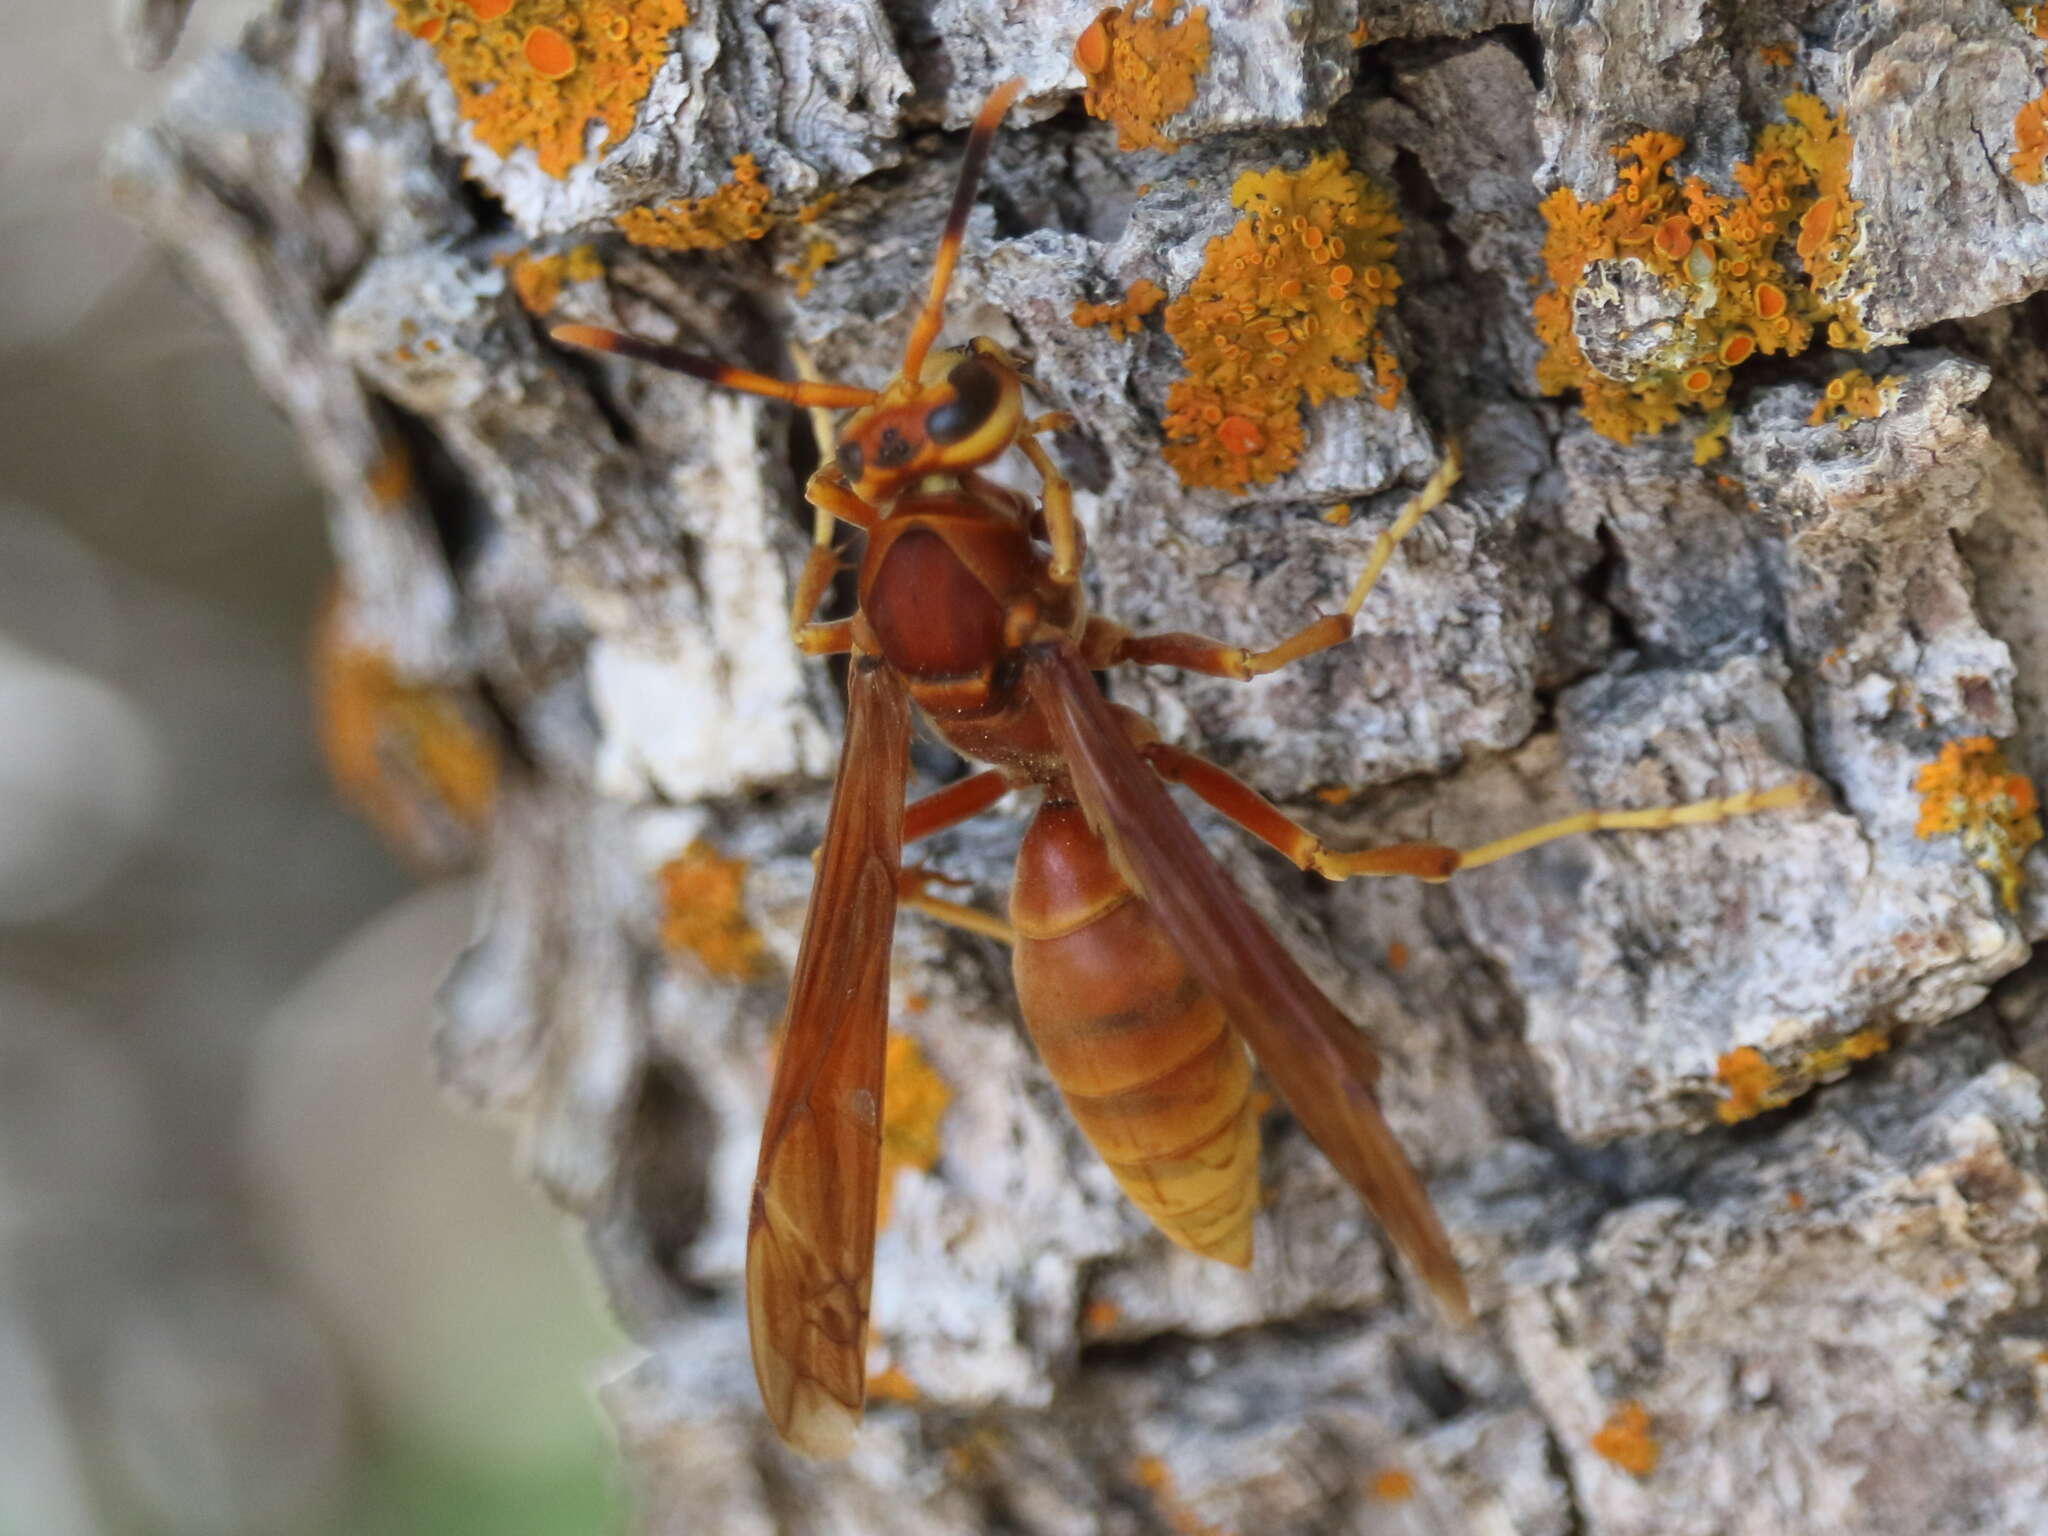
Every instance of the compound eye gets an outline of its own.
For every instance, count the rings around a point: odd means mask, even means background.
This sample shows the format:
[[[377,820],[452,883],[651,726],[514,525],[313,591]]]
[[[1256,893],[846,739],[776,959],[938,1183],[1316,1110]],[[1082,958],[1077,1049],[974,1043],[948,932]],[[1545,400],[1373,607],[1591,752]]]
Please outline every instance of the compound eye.
[[[948,383],[955,392],[955,398],[936,407],[927,414],[925,422],[928,437],[938,444],[952,444],[971,437],[987,423],[1001,399],[1002,383],[995,369],[980,359],[968,358],[955,366],[948,374]]]
[[[865,464],[863,451],[858,442],[848,441],[838,445],[835,457],[839,469],[848,482],[858,482],[863,473]]]

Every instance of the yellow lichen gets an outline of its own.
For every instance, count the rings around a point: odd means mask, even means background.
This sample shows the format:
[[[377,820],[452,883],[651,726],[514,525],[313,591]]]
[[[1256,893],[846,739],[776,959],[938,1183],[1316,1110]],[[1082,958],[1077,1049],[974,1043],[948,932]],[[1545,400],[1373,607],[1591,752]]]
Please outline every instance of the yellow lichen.
[[[1232,203],[1247,214],[1231,231],[1208,242],[1202,269],[1188,289],[1165,309],[1165,328],[1181,349],[1186,377],[1171,387],[1167,401],[1165,457],[1186,485],[1232,490],[1271,480],[1294,467],[1303,441],[1302,409],[1360,393],[1359,363],[1372,363],[1377,402],[1389,408],[1401,387],[1398,365],[1377,336],[1377,322],[1401,282],[1391,262],[1400,225],[1389,197],[1354,171],[1341,151],[1315,158],[1303,171],[1246,172],[1233,186]]]
[[[1651,1419],[1641,1402],[1630,1400],[1620,1405],[1589,1439],[1590,1448],[1605,1460],[1638,1478],[1650,1476],[1659,1461],[1661,1448],[1651,1429]]]
[[[1735,195],[1715,193],[1697,176],[1678,183],[1669,166],[1684,144],[1669,133],[1642,133],[1614,151],[1622,162],[1614,194],[1586,205],[1567,187],[1553,192],[1540,206],[1548,227],[1543,257],[1551,286],[1534,301],[1535,328],[1546,349],[1536,375],[1545,394],[1579,391],[1585,416],[1597,430],[1621,442],[1671,425],[1688,408],[1712,412],[1724,405],[1735,368],[1759,353],[1799,354],[1821,332],[1830,346],[1864,350],[1870,342],[1859,320],[1850,269],[1861,239],[1860,204],[1848,195],[1852,142],[1817,98],[1793,94],[1783,103],[1790,121],[1763,128],[1751,159],[1731,167]],[[1656,300],[1656,318],[1640,328],[1629,357],[1604,372],[1586,357],[1574,321],[1578,305],[1617,309]]]
[[[673,250],[709,250],[764,237],[775,222],[767,210],[771,197],[752,154],[742,154],[732,159],[733,178],[705,197],[675,201],[657,208],[637,208],[618,215],[614,223],[636,245]]]
[[[503,157],[522,146],[532,149],[543,173],[561,178],[586,155],[592,122],[603,125],[598,152],[624,136],[668,48],[670,35],[689,21],[684,0],[390,0],[399,26],[432,46],[479,141]]]
[[[389,655],[349,638],[340,602],[332,599],[315,630],[312,671],[318,743],[339,795],[367,819],[399,854],[425,869],[457,863],[488,822],[496,799],[500,762],[499,746],[482,713],[458,686],[403,680]]]
[[[927,1171],[936,1163],[940,1150],[938,1128],[953,1095],[943,1079],[931,1068],[913,1037],[891,1031],[886,1042],[878,1213],[878,1226],[886,1227],[890,1218],[895,1175],[904,1167]]]
[[[816,274],[839,255],[837,246],[821,236],[812,236],[806,242],[804,252],[798,260],[780,270],[782,275],[793,283],[796,296],[807,297],[814,288]]]
[[[1703,466],[1722,456],[1726,452],[1728,434],[1732,427],[1733,411],[1724,406],[1708,413],[1706,420],[1692,441],[1692,461],[1697,466]]]
[[[521,306],[534,315],[545,316],[553,311],[565,284],[592,281],[603,276],[604,268],[594,248],[586,244],[576,246],[567,251],[536,256],[529,253],[521,253],[499,259],[507,268],[510,283]]]
[[[1988,735],[1948,742],[1936,760],[1920,768],[1913,788],[1923,797],[1915,834],[1922,839],[1956,833],[1978,868],[1992,877],[2007,911],[2018,911],[2022,886],[2022,859],[2043,834],[2036,791],[2027,776],[2011,770],[1997,744]]]
[[[1159,131],[1165,121],[1185,109],[1194,99],[1196,77],[1208,66],[1209,34],[1204,7],[1193,8],[1178,22],[1169,22],[1175,0],[1139,0],[1127,10],[1114,6],[1101,12],[1080,35],[1072,54],[1087,83],[1083,106],[1089,115],[1114,124],[1122,151],[1150,148],[1172,151],[1179,146]]]
[[[1164,290],[1147,279],[1139,279],[1131,284],[1122,300],[1097,304],[1077,303],[1071,313],[1071,322],[1080,327],[1104,326],[1113,337],[1128,337],[1140,330],[1143,317],[1151,313],[1165,298]]]
[[[1845,371],[1830,381],[1809,415],[1809,425],[1819,426],[1838,416],[1837,426],[1846,432],[1857,419],[1870,420],[1883,416],[1895,404],[1903,383],[1902,377],[1893,374],[1875,382],[1863,369]]]
[[[1799,1070],[1810,1078],[1826,1078],[1844,1072],[1852,1065],[1883,1053],[1889,1049],[1890,1039],[1880,1028],[1866,1027],[1829,1044],[1817,1048],[1803,1055],[1798,1062]]]
[[[1350,503],[1338,503],[1321,513],[1321,520],[1333,526],[1341,527],[1349,525],[1353,517],[1353,509]]]
[[[747,862],[727,856],[701,838],[663,865],[657,876],[660,889],[662,945],[672,954],[690,955],[715,979],[743,982],[760,974],[766,958],[761,938],[746,917],[743,899]]]
[[[2023,105],[2013,121],[2015,148],[2009,164],[2009,172],[2016,180],[2029,184],[2039,184],[2048,178],[2048,90]],[[2048,3],[2019,8],[2014,15],[2036,40],[2048,42]]]

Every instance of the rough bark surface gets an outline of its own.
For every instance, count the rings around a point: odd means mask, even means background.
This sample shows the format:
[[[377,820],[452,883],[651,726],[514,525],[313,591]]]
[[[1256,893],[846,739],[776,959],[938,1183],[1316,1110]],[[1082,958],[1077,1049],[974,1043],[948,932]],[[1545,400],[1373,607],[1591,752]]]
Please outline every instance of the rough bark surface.
[[[441,1068],[465,1098],[518,1119],[530,1170],[579,1218],[643,1355],[606,1387],[650,1531],[1806,1533],[2040,1532],[2048,1505],[2043,1281],[2048,988],[2027,950],[2048,928],[2043,856],[2017,913],[1953,843],[1915,837],[1914,772],[1952,738],[1998,736],[2017,768],[2048,772],[2048,310],[2048,190],[2013,178],[2014,119],[2048,79],[2042,44],[1992,0],[1871,7],[1669,0],[1210,3],[1212,54],[1173,155],[1117,153],[1113,132],[1073,110],[1081,0],[704,3],[657,74],[632,131],[561,180],[476,143],[430,50],[396,29],[387,0],[281,0],[276,14],[114,147],[112,185],[220,303],[326,484],[352,630],[416,680],[486,687],[521,748],[483,857],[495,894],[482,935],[447,987]],[[1253,687],[1173,675],[1116,677],[1113,691],[1344,841],[1490,837],[1582,804],[1653,805],[1817,774],[1828,804],[1809,813],[1666,834],[1575,839],[1430,889],[1388,882],[1322,888],[1219,831],[1216,842],[1283,937],[1381,1045],[1389,1115],[1432,1181],[1483,1314],[1469,1334],[1439,1324],[1347,1190],[1283,1114],[1269,1119],[1257,1265],[1242,1275],[1169,1249],[1126,1204],[1073,1129],[1020,1031],[998,948],[905,918],[897,947],[899,1021],[954,1093],[934,1168],[901,1173],[876,1264],[873,1366],[915,1393],[874,1407],[851,1462],[819,1467],[782,1452],[758,1415],[738,1291],[755,1133],[833,752],[837,689],[785,639],[809,429],[780,407],[556,350],[515,298],[501,257],[596,240],[605,275],[564,289],[560,308],[775,371],[797,339],[828,375],[880,381],[918,297],[964,122],[990,84],[1018,72],[1027,88],[970,226],[948,334],[988,334],[1028,355],[1048,397],[1083,423],[1057,443],[1089,530],[1099,606],[1125,622],[1263,643],[1334,600],[1448,434],[1466,444],[1466,480],[1397,557],[1351,645]],[[1614,443],[1535,390],[1529,310],[1550,188],[1611,192],[1617,143],[1648,127],[1685,138],[1688,168],[1723,178],[1791,89],[1817,93],[1853,135],[1863,322],[1886,352],[1767,360],[1739,375],[1726,456],[1701,468],[1683,430]],[[1396,195],[1404,226],[1391,334],[1412,382],[1391,410],[1363,395],[1315,410],[1300,467],[1242,495],[1184,490],[1160,456],[1159,418],[1180,357],[1156,328],[1123,342],[1068,315],[1142,277],[1180,293],[1233,215],[1233,178],[1335,146]],[[697,836],[748,861],[747,910],[774,960],[758,982],[722,983],[659,948],[657,869]],[[749,152],[783,208],[836,192],[819,222],[711,254],[651,254],[618,239],[610,216],[655,198],[704,197]],[[1021,812],[1009,808],[937,841],[931,861],[999,905]],[[1798,1105],[1733,1130],[1716,1064],[1744,1046],[1783,1066]],[[1844,428],[1807,424],[1821,385],[1850,361],[1902,380],[1892,410]],[[1662,1459],[1635,1476],[1591,1448],[1602,1421],[1627,1400],[1646,1407]],[[802,297],[777,273],[816,231],[840,252]],[[1890,1048],[1843,1079],[1842,1040],[1874,1030]],[[395,441],[420,470],[406,488],[378,473]]]

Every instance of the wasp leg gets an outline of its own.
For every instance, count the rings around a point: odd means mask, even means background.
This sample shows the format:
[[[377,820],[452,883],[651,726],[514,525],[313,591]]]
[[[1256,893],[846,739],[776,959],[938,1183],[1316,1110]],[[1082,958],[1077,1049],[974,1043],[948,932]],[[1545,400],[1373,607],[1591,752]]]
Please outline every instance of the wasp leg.
[[[1396,545],[1412,531],[1427,513],[1443,502],[1460,475],[1460,455],[1453,443],[1428,483],[1375,540],[1365,566],[1341,611],[1317,616],[1299,630],[1267,649],[1254,651],[1195,634],[1176,632],[1137,637],[1106,623],[1090,634],[1096,648],[1090,655],[1091,666],[1123,661],[1143,665],[1166,666],[1243,681],[1279,670],[1306,657],[1343,643],[1353,635],[1356,616],[1378,581]]]
[[[906,844],[959,824],[988,809],[1013,787],[1000,770],[990,769],[966,777],[912,803],[905,809],[902,838]],[[944,878],[925,868],[910,865],[899,872],[899,906],[969,932],[994,939],[1007,945],[1014,943],[1014,933],[1009,924],[990,912],[930,895],[928,886]]]
[[[844,654],[853,647],[851,619],[815,623],[813,617],[825,598],[841,565],[831,541],[836,519],[867,530],[879,519],[879,513],[847,486],[836,464],[826,463],[811,476],[804,491],[807,502],[814,508],[814,538],[794,591],[790,621],[791,639],[806,655]]]
[[[1042,506],[1052,551],[1049,573],[1051,580],[1063,586],[1071,586],[1079,577],[1083,539],[1073,509],[1070,482],[1059,471],[1042,445],[1031,435],[1020,435],[1016,444],[1040,475],[1043,483]],[[1049,422],[1056,427],[1071,421],[1063,412],[1030,424],[1029,433],[1044,430],[1042,423]]]
[[[828,543],[811,546],[794,590],[789,622],[791,641],[806,655],[816,656],[848,653],[853,647],[852,621],[848,619],[826,622],[814,621],[813,616],[822,604],[840,567],[837,551]]]
[[[904,814],[902,841],[907,844],[959,824],[988,809],[1006,794],[1012,785],[1000,769],[987,769],[956,781],[910,804]]]
[[[1140,750],[1162,777],[1183,784],[1215,810],[1277,850],[1297,866],[1335,880],[1362,877],[1406,876],[1436,883],[1462,870],[1475,868],[1566,836],[1605,830],[1654,830],[1714,823],[1762,812],[1792,809],[1817,802],[1817,784],[1806,774],[1774,787],[1678,805],[1634,810],[1588,810],[1465,850],[1438,843],[1406,843],[1361,850],[1334,850],[1232,774],[1195,754],[1154,741]]]
[[[1010,924],[994,914],[972,906],[929,895],[925,887],[934,877],[930,871],[912,866],[899,872],[898,906],[937,921],[994,940],[1008,946],[1015,946],[1015,933]]]

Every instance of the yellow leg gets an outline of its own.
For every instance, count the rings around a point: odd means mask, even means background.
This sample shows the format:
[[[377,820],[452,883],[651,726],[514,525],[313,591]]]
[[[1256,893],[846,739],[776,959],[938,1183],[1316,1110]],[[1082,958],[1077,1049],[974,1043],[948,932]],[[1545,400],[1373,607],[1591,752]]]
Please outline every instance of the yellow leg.
[[[1146,743],[1142,754],[1163,778],[1183,784],[1222,815],[1267,843],[1299,867],[1332,879],[1403,876],[1438,884],[1460,871],[1478,867],[1563,837],[1606,830],[1653,830],[1709,824],[1757,813],[1792,809],[1820,803],[1818,782],[1805,774],[1773,788],[1673,806],[1634,810],[1588,810],[1465,850],[1439,843],[1405,843],[1358,850],[1333,849],[1238,778],[1200,756],[1163,742]]]
[[[1811,777],[1804,775],[1772,788],[1674,806],[1632,810],[1588,810],[1462,851],[1459,869],[1472,869],[1564,837],[1590,832],[1620,830],[1653,830],[1712,824],[1761,812],[1795,809],[1820,803],[1819,786]]]
[[[926,895],[899,896],[900,907],[956,928],[995,940],[1007,946],[1015,946],[1015,933],[1009,924],[993,914],[974,907]]]
[[[832,459],[836,431],[831,411],[813,404],[808,410],[817,444],[824,461],[806,485],[806,499],[814,508],[813,541],[793,594],[790,622],[791,641],[807,656],[842,654],[852,650],[852,621],[815,622],[815,618],[841,566],[832,542],[837,520],[843,519],[868,528],[876,518],[874,510],[847,488]],[[819,377],[807,350],[792,341],[788,348],[795,370],[801,379],[815,382]]]
[[[1455,442],[1446,448],[1443,461],[1428,483],[1375,540],[1365,566],[1340,612],[1321,615],[1268,649],[1255,651],[1185,632],[1122,637],[1111,660],[1174,667],[1242,681],[1270,673],[1348,640],[1354,631],[1356,617],[1379,580],[1395,547],[1417,526],[1426,514],[1444,501],[1460,475],[1460,455]]]
[[[1031,435],[1020,435],[1017,444],[1043,480],[1042,500],[1046,524],[1053,552],[1049,572],[1053,582],[1069,587],[1079,578],[1082,544],[1079,527],[1073,511],[1070,483],[1058,470],[1041,444]],[[1059,426],[1072,420],[1058,413],[1051,417],[1041,417],[1028,428],[1032,434],[1044,429],[1047,421]]]
[[[1006,921],[981,909],[930,895],[927,886],[943,878],[926,869],[911,865],[899,872],[898,906],[945,924],[1012,946],[1016,943],[1014,931]]]
[[[789,625],[791,640],[805,655],[843,654],[852,648],[852,620],[817,622],[813,618],[825,598],[839,569],[838,555],[828,541],[811,545],[793,593]],[[828,516],[824,524],[828,535],[832,524]]]

